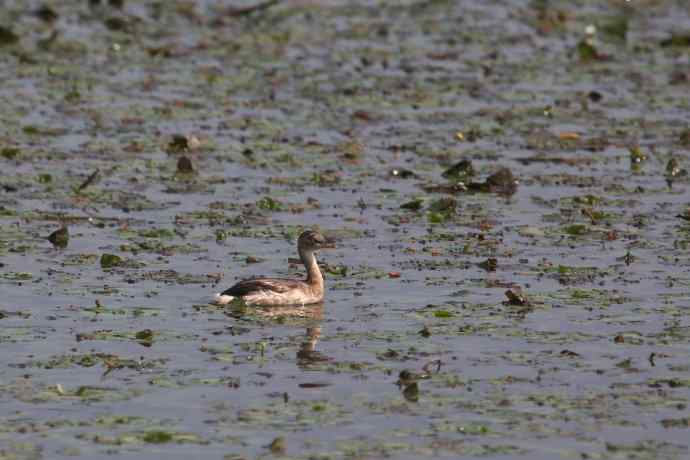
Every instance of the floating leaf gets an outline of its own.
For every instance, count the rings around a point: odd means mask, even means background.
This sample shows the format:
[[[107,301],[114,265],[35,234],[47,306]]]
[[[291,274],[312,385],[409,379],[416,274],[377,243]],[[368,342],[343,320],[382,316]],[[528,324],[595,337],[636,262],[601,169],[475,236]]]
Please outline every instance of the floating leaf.
[[[177,166],[177,174],[190,174],[194,172],[194,169],[191,160],[186,156],[182,156],[178,159]]]
[[[265,210],[274,211],[281,211],[284,209],[284,205],[279,201],[267,196],[266,196],[256,202],[257,208]]]
[[[690,147],[690,129],[684,129],[680,134],[678,138],[680,144],[686,147]]]
[[[20,150],[18,148],[10,147],[6,147],[1,150],[0,151],[0,156],[1,156],[6,159],[15,159],[20,154]]]
[[[672,36],[662,41],[660,44],[663,47],[690,47],[690,34],[673,34]]]
[[[579,236],[585,234],[588,230],[588,226],[584,224],[572,224],[567,226],[563,229],[565,233],[566,233],[573,236]]]
[[[453,313],[445,310],[438,310],[434,312],[434,317],[439,318],[450,318],[454,316]]]
[[[487,271],[491,272],[496,271],[497,265],[497,259],[495,258],[488,258],[488,259],[478,264],[479,267]]]
[[[475,171],[473,166],[470,160],[461,160],[453,165],[442,173],[442,176],[449,179],[457,180],[461,180],[465,181],[475,175]]]
[[[190,147],[187,137],[182,135],[173,135],[172,139],[168,145],[168,153],[178,153],[187,151]]]
[[[135,338],[141,345],[150,346],[152,345],[154,337],[154,332],[150,329],[145,329],[135,333]]]
[[[124,18],[118,17],[110,17],[105,19],[104,23],[106,27],[110,30],[115,31],[127,31],[129,28],[129,23]]]
[[[415,382],[411,384],[406,386],[405,386],[402,393],[405,399],[410,402],[418,402],[420,393],[418,384],[419,383]]]
[[[103,269],[106,269],[123,265],[124,262],[122,258],[116,255],[110,254],[103,254],[100,260],[100,264]]]
[[[4,27],[0,26],[0,46],[15,44],[19,41],[19,36],[14,33],[11,29]]]
[[[437,200],[431,203],[429,207],[429,211],[436,213],[444,213],[451,214],[455,212],[457,205],[457,200],[452,197],[445,197]]]
[[[629,21],[627,17],[623,16],[619,16],[614,18],[600,26],[602,33],[611,38],[625,42],[629,28]]]
[[[54,231],[48,236],[48,240],[57,248],[63,248],[67,247],[69,239],[69,235],[67,227],[64,226],[59,229]]]
[[[600,59],[600,55],[598,51],[592,43],[590,39],[583,39],[578,43],[577,48],[577,53],[581,62],[586,63]]]
[[[170,229],[162,228],[157,229],[148,229],[140,231],[139,235],[145,238],[153,238],[170,239],[175,237],[175,233]]]
[[[508,300],[505,302],[507,305],[522,306],[528,306],[529,303],[525,296],[518,290],[508,290],[504,292]]]
[[[146,433],[145,433],[142,439],[144,442],[156,444],[160,444],[169,442],[173,440],[173,436],[171,433],[164,431],[151,431]]]
[[[356,141],[347,141],[342,143],[337,147],[339,151],[343,152],[344,157],[350,160],[357,160],[361,158],[364,152],[364,146],[360,143]]]
[[[272,453],[280,455],[285,454],[286,450],[286,442],[284,437],[278,437],[273,440],[269,446],[269,450],[270,449]]]
[[[42,173],[37,176],[37,181],[40,183],[44,184],[51,183],[53,178],[52,179],[52,175],[47,173]]]
[[[424,200],[420,198],[415,199],[402,204],[400,207],[403,209],[411,210],[416,211],[421,209],[424,202]]]
[[[34,13],[37,17],[43,21],[48,22],[52,22],[58,19],[58,14],[50,6],[46,5],[42,5],[39,9],[37,9]]]

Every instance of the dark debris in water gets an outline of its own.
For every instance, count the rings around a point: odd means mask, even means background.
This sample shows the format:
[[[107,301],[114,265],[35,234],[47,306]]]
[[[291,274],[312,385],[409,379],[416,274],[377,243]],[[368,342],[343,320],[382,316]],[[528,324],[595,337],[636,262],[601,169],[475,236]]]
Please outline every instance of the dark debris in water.
[[[191,159],[186,156],[182,156],[178,159],[177,166],[177,174],[190,174],[194,172],[194,170]]]
[[[467,181],[476,174],[473,166],[470,160],[461,160],[450,167],[443,172],[442,176],[448,179],[458,180],[463,181]]]
[[[507,168],[500,168],[499,170],[488,177],[484,182],[480,183],[472,182],[468,184],[468,190],[486,193],[493,193],[501,195],[511,195],[517,192],[519,182],[513,175],[512,171]]]
[[[425,191],[435,193],[458,194],[466,192],[481,193],[491,193],[508,196],[515,194],[518,188],[519,182],[513,175],[511,170],[505,167],[492,174],[483,182],[466,182],[460,181],[437,185],[426,185],[423,187]],[[448,170],[444,175],[446,177],[460,177],[460,173],[453,170],[451,175]],[[474,173],[470,174],[464,173],[463,177],[471,177]]]
[[[518,306],[529,306],[530,304],[526,297],[522,292],[508,289],[504,294],[508,300],[504,303],[507,305]]]
[[[59,18],[59,14],[52,8],[48,5],[43,5],[34,11],[34,15],[43,21],[50,23],[55,21]]]
[[[69,240],[69,234],[67,226],[63,226],[51,233],[47,238],[54,247],[62,249],[66,248],[68,244]]]
[[[102,254],[100,260],[100,264],[103,269],[109,269],[115,267],[121,266],[124,264],[124,260],[120,257],[116,255],[112,254]]]
[[[87,177],[79,186],[77,190],[81,191],[92,185],[97,182],[97,180],[100,174],[100,169],[97,169]]]
[[[0,46],[9,45],[15,44],[15,43],[19,42],[19,36],[16,34],[9,28],[0,25]]]

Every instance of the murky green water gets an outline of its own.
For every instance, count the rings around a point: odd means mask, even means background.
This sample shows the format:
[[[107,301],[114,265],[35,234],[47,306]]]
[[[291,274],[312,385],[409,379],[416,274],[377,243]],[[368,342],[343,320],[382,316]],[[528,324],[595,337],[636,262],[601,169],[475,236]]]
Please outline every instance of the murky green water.
[[[369,458],[680,459],[690,456],[690,235],[688,155],[690,148],[690,6],[684,0],[583,1],[287,1],[253,10],[260,2],[104,1],[5,1],[0,9],[0,353],[0,460],[82,458],[280,458],[325,459]],[[211,306],[211,294],[251,275],[301,276],[301,267],[290,263],[299,231],[312,226],[337,239],[337,249],[319,255],[327,275],[327,301],[312,308],[257,310]],[[507,167],[520,182],[513,195],[487,177]]]

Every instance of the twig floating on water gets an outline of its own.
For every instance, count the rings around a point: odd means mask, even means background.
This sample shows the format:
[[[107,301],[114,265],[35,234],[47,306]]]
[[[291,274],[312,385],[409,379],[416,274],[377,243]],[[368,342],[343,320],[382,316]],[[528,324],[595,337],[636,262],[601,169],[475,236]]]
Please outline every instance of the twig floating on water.
[[[251,6],[243,7],[231,7],[226,10],[225,14],[232,17],[238,17],[247,16],[255,12],[265,10],[273,6],[278,4],[282,0],[268,0],[268,1]]]
[[[100,169],[97,168],[78,188],[78,192],[84,189],[93,183],[94,183],[100,172]]]

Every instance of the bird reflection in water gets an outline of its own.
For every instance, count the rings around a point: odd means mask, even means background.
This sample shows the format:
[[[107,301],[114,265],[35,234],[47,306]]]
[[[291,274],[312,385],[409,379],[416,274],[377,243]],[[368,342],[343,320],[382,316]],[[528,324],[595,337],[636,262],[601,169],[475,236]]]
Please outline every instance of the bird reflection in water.
[[[332,361],[332,358],[328,357],[316,350],[316,346],[321,336],[322,329],[321,325],[323,318],[324,304],[323,302],[314,304],[302,306],[251,307],[251,314],[264,319],[297,325],[301,324],[306,325],[306,331],[305,336],[296,355],[297,361],[297,365],[301,368],[305,369],[317,364]]]
[[[332,361],[332,359],[316,350],[316,345],[321,335],[321,326],[315,326],[313,327],[308,327],[306,331],[305,341],[303,341],[297,354],[297,363],[300,368],[305,369],[316,364],[326,362]]]

